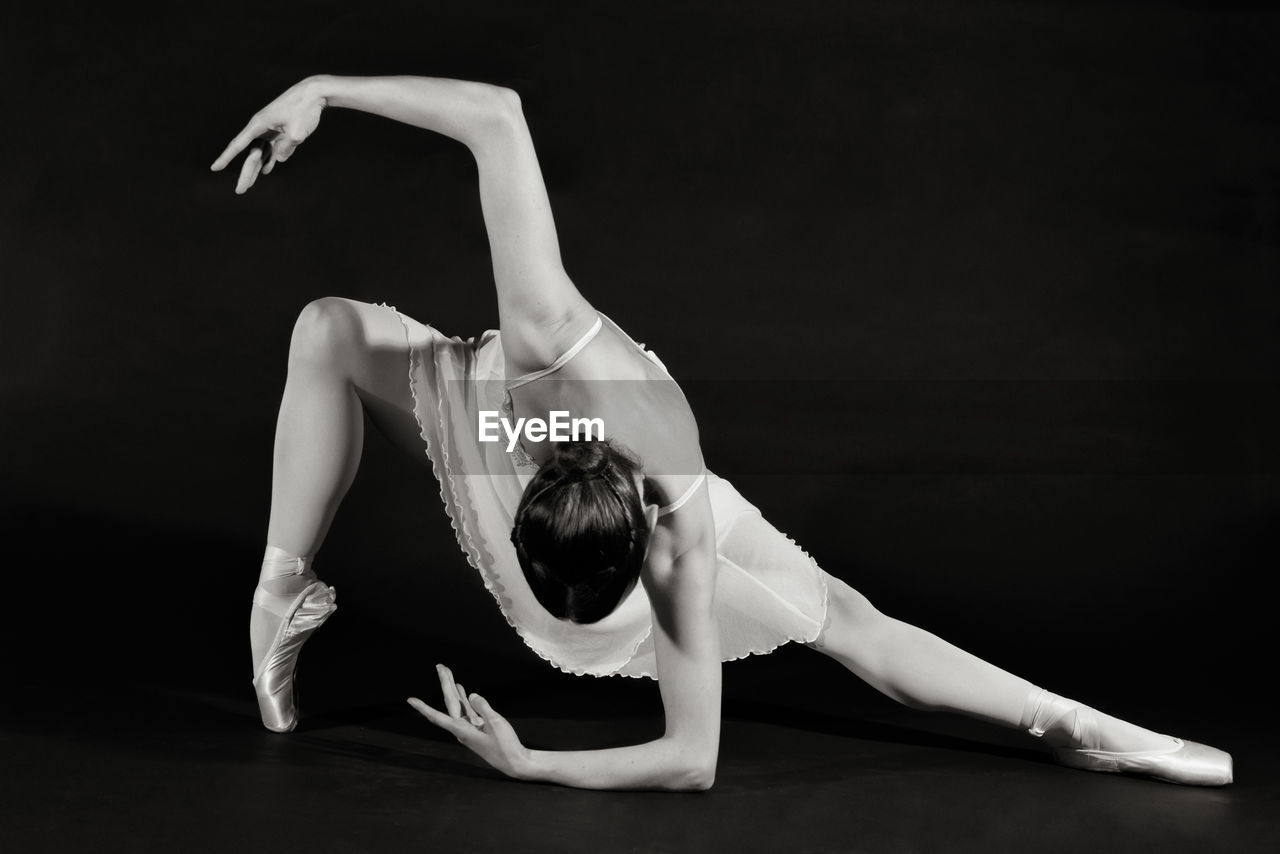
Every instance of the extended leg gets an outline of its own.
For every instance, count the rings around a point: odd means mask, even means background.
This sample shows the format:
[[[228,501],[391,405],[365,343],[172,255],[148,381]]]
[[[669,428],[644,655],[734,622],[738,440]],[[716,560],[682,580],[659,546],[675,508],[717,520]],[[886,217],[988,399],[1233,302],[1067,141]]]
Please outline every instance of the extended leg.
[[[866,598],[843,582],[828,575],[830,597],[828,625],[813,646],[838,661],[883,693],[911,707],[960,713],[1005,726],[1030,729],[1035,725],[1036,703],[1043,693],[1037,686],[980,659],[923,630],[880,613]],[[1176,743],[1171,739],[1099,712],[1097,730],[1102,749],[1112,751],[1141,751],[1166,749]],[[1074,710],[1048,721],[1045,739],[1055,746],[1074,746],[1079,734]]]

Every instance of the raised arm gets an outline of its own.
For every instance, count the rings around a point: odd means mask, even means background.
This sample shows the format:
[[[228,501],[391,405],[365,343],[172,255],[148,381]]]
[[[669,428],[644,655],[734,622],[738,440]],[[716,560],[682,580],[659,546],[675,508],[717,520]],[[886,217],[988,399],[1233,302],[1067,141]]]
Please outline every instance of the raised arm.
[[[300,81],[256,114],[210,168],[221,170],[256,139],[267,137],[267,151],[254,147],[246,157],[236,192],[249,190],[260,174],[268,174],[314,131],[325,107],[343,107],[368,112],[439,133],[465,144],[477,162],[482,208],[491,249],[504,347],[515,367],[530,370],[548,365],[592,320],[591,308],[564,271],[551,209],[533,145],[518,96],[510,89],[469,81],[407,76],[360,78],[319,75]]]

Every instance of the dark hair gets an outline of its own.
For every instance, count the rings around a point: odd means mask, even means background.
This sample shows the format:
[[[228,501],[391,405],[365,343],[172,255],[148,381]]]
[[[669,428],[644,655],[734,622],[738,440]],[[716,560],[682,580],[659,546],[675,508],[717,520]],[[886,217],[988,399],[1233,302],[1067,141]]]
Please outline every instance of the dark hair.
[[[556,617],[579,623],[594,623],[611,613],[639,577],[649,535],[641,498],[633,476],[640,471],[638,463],[607,440],[560,442],[524,491],[516,515],[511,537],[522,569],[538,602]]]

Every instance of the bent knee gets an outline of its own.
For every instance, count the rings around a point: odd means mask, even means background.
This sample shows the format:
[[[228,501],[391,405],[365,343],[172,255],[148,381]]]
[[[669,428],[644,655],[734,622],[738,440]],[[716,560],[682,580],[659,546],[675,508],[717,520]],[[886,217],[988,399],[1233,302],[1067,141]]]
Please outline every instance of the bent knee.
[[[358,311],[358,304],[344,298],[326,297],[311,301],[301,311],[295,323],[290,344],[290,362],[331,363],[339,361],[363,345],[362,326]]]

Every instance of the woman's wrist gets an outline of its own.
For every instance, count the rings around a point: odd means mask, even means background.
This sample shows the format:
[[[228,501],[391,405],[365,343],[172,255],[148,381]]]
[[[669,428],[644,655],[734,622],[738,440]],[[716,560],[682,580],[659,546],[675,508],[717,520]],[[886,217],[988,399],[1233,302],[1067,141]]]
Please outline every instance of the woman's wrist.
[[[515,126],[512,118],[520,113],[519,98],[511,90],[490,84],[455,79],[405,76],[352,77],[318,74],[304,79],[295,85],[309,98],[318,101],[321,105],[345,108],[368,112],[440,133],[472,146],[494,137],[499,129]]]
[[[343,86],[345,79],[330,74],[317,74],[305,78],[298,84],[309,96],[320,100],[323,106],[333,105],[338,107],[343,105],[334,102]]]
[[[509,775],[514,779],[524,781],[532,781],[544,779],[545,769],[540,757],[544,752],[525,748],[521,756],[514,761]]]

